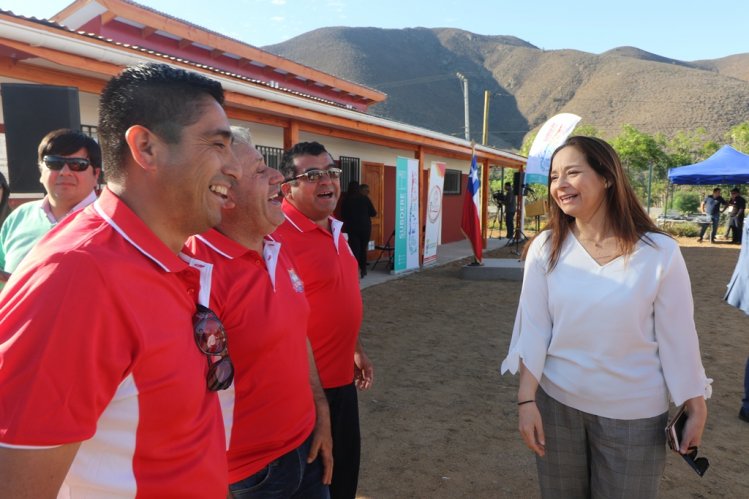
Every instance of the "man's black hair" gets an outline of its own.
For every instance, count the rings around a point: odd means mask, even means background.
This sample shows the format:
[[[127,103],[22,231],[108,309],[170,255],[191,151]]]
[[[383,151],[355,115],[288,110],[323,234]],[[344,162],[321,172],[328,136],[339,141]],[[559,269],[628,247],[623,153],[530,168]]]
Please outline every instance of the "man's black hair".
[[[125,174],[124,167],[127,150],[125,132],[136,124],[146,127],[168,143],[179,143],[183,128],[199,121],[205,99],[213,99],[223,106],[224,96],[221,84],[200,74],[158,63],[146,63],[127,68],[108,82],[100,97],[98,133],[103,152],[105,177],[109,180],[122,180]]]
[[[307,155],[312,156],[318,156],[322,154],[329,154],[328,152],[322,144],[312,141],[314,142],[301,142],[296,144],[290,149],[284,152],[280,162],[279,170],[286,179],[293,178],[296,174],[294,163],[294,159],[299,156],[303,156]]]

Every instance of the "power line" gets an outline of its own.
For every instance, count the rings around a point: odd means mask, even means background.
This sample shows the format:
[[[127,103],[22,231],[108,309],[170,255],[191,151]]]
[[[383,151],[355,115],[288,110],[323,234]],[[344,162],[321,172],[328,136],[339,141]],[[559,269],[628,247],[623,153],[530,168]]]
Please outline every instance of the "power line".
[[[379,89],[394,88],[411,85],[422,83],[428,83],[445,80],[451,80],[455,78],[455,73],[446,73],[444,74],[434,75],[410,79],[387,82],[375,83],[367,83],[367,84]],[[461,72],[466,76],[474,76],[476,73],[466,72]]]

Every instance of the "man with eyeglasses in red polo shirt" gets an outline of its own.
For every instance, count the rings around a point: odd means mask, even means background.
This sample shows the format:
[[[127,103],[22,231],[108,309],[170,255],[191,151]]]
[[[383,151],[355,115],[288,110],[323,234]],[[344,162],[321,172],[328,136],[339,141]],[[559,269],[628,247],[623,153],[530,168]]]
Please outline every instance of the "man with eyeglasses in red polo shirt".
[[[334,469],[330,491],[332,499],[352,499],[356,496],[360,459],[360,437],[357,388],[365,390],[371,386],[373,379],[373,367],[359,341],[359,331],[362,319],[362,303],[359,285],[358,263],[341,233],[342,223],[331,216],[340,196],[340,169],[336,168],[331,156],[322,144],[315,142],[301,142],[285,152],[279,169],[286,179],[282,185],[284,197],[283,208],[286,220],[274,234],[284,246],[288,246],[300,272],[310,306],[308,333],[321,382],[330,406]]]
[[[0,487],[4,497],[148,497],[223,498],[226,494],[225,442],[218,398],[212,391],[230,383],[230,365],[218,320],[195,303],[208,304],[201,283],[209,279],[210,266],[180,253],[187,238],[219,223],[230,185],[242,174],[231,151],[231,129],[223,107],[222,85],[203,76],[163,64],[148,63],[127,68],[108,82],[100,98],[99,125],[107,187],[96,202],[61,222],[38,243],[12,275],[0,296]]]
[[[243,168],[242,178],[230,189],[229,197],[236,206],[224,211],[222,223],[212,230],[188,240],[188,247],[198,258],[213,263],[210,308],[219,316],[225,327],[236,370],[234,385],[220,393],[228,442],[229,490],[234,499],[329,499],[328,487],[333,469],[328,405],[312,361],[308,361],[307,325],[309,310],[303,283],[285,245],[266,237],[284,221],[280,189],[283,176],[276,170],[268,167],[259,151],[253,145],[249,130],[232,126],[234,152]]]
[[[61,220],[96,201],[95,189],[101,169],[101,151],[97,142],[92,138],[79,131],[68,129],[58,129],[49,133],[43,138],[38,147],[38,163],[41,175],[40,180],[47,194],[42,200],[26,203],[19,207],[10,214],[0,229],[0,290],[10,275],[18,266],[23,258],[40,239]]]

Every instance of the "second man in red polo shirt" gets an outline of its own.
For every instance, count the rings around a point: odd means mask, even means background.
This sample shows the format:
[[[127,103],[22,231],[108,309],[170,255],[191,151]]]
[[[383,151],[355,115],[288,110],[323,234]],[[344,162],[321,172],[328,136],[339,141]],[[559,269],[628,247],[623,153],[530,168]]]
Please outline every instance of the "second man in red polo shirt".
[[[283,179],[278,171],[266,166],[263,157],[253,145],[248,130],[232,126],[234,141],[232,148],[242,167],[243,177],[229,190],[229,198],[236,206],[224,211],[222,223],[213,230],[190,239],[188,246],[197,257],[213,264],[210,294],[211,309],[218,315],[226,330],[229,352],[235,367],[234,385],[220,393],[228,444],[229,487],[233,498],[292,499],[326,499],[333,469],[328,408],[314,365],[310,370],[307,330],[309,311],[303,283],[285,245],[265,237],[284,221],[281,205],[280,185]]]

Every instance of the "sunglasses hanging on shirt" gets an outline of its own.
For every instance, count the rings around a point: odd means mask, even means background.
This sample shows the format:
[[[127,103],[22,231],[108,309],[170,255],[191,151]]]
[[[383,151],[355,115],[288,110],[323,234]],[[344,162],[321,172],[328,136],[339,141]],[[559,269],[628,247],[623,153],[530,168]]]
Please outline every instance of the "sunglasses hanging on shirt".
[[[207,388],[211,391],[216,391],[226,389],[232,384],[234,373],[233,365],[229,356],[226,334],[222,323],[215,313],[205,306],[198,304],[196,313],[193,317],[194,339],[200,351],[207,356],[209,368],[206,378]]]

